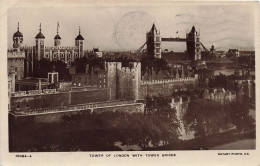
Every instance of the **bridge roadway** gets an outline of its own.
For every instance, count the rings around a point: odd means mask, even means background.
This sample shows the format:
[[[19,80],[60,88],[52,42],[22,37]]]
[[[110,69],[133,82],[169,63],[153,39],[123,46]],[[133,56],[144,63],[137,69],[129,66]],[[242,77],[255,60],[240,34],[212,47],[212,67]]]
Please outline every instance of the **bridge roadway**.
[[[91,114],[92,113],[94,109],[105,108],[117,107],[124,106],[138,105],[143,103],[137,103],[133,100],[118,100],[114,101],[109,101],[93,103],[83,104],[76,105],[64,106],[53,108],[49,108],[31,109],[23,111],[10,111],[9,113],[14,116],[16,117],[29,116],[39,115],[46,114],[58,113],[67,112],[73,112],[78,111],[91,110]]]
[[[161,41],[170,42],[180,42],[193,41],[193,40],[185,38],[161,38]]]

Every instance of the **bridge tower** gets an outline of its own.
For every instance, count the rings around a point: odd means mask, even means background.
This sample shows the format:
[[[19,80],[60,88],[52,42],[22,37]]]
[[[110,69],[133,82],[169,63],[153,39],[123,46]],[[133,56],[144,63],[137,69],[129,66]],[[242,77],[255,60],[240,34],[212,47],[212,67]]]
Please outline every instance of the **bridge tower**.
[[[154,23],[151,29],[148,33],[146,33],[147,52],[148,56],[152,58],[161,58],[161,38],[160,33],[155,26],[155,25]]]
[[[193,26],[191,30],[187,35],[186,33],[186,38],[187,52],[189,60],[194,61],[201,59],[201,55],[200,40],[200,33],[197,31],[196,30],[194,26]]]

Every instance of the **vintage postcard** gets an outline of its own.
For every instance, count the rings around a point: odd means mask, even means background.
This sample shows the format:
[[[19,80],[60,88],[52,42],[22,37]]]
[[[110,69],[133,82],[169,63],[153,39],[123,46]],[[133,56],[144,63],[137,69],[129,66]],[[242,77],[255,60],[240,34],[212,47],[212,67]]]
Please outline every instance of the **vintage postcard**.
[[[68,1],[63,2],[43,1],[37,3],[32,1],[16,2],[0,2],[1,12],[1,86],[1,138],[0,165],[104,165],[116,163],[121,165],[149,165],[260,165],[259,140],[259,118],[257,98],[259,89],[257,85],[259,55],[259,2],[165,2],[109,2],[80,1],[76,2]]]

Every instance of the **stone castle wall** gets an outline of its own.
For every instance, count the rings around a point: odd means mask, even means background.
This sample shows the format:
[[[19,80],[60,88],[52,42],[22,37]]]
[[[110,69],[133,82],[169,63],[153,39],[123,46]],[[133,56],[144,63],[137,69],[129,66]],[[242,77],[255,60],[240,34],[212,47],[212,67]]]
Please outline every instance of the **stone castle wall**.
[[[89,114],[87,115],[94,114],[101,114],[101,113],[110,111],[115,112],[119,112],[138,113],[144,113],[144,104],[142,103],[131,103],[133,104],[119,105],[121,106],[116,105],[107,107],[99,108],[94,108],[93,110],[89,109],[78,111],[62,112],[58,112],[47,114],[40,114],[28,116],[22,116],[14,117],[18,120],[23,121],[28,121],[29,119],[39,124],[44,123],[57,123],[64,122],[64,116],[68,116],[81,114],[84,115]]]
[[[167,80],[153,81],[147,81],[141,82],[140,86],[139,95],[140,99],[145,99],[145,98],[147,95],[156,96],[160,94],[164,95],[165,96],[171,96],[173,93],[174,92],[182,90],[188,90],[196,87],[197,83],[197,80],[195,76],[194,78],[182,79]]]
[[[65,106],[69,105],[70,101],[69,100],[69,92],[65,92],[66,93],[43,94],[31,95],[24,95],[15,97],[11,97],[10,101],[11,103],[11,111],[23,111],[27,109],[47,108],[59,107],[60,106]]]
[[[97,90],[84,91],[74,92],[59,92],[51,94],[46,93],[42,94],[34,94],[32,95],[26,94],[18,96],[14,96],[10,98],[10,101],[11,111],[23,111],[36,109],[43,108],[53,108],[57,107],[73,105],[80,104],[106,101],[108,100],[108,96],[107,89],[101,89]]]
[[[71,105],[81,104],[88,103],[104,101],[106,101],[108,100],[108,96],[107,89],[101,89],[97,90],[82,91],[76,92],[71,92]]]
[[[144,99],[148,95],[155,95],[162,94],[166,96],[170,96],[173,92],[177,90],[194,88],[197,84],[197,74],[195,77],[191,77],[171,79],[156,80],[148,81],[141,81],[141,63],[137,62],[133,62],[129,64],[129,67],[122,67],[122,62],[107,62],[106,65],[108,76],[108,86],[110,93],[110,100],[122,100],[120,99],[135,100]]]

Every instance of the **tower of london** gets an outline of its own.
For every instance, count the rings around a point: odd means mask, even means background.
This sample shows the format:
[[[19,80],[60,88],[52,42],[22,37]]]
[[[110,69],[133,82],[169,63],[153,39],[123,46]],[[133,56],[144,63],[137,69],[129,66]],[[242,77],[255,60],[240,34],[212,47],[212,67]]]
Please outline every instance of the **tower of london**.
[[[23,63],[24,67],[24,71],[19,71],[20,73],[24,72],[24,77],[32,77],[34,68],[35,67],[34,62],[39,61],[43,59],[47,59],[51,61],[55,61],[59,60],[65,62],[69,67],[73,61],[77,58],[80,58],[84,56],[84,38],[81,34],[81,30],[79,26],[79,34],[76,36],[75,41],[75,46],[62,46],[62,39],[60,35],[59,34],[59,25],[57,25],[57,33],[55,37],[54,38],[54,46],[49,47],[45,45],[45,37],[42,31],[41,24],[40,24],[39,28],[39,32],[35,37],[35,45],[33,46],[24,46],[23,44],[23,40],[24,38],[22,32],[20,32],[19,28],[19,24],[18,22],[17,32],[14,33],[13,38],[13,48],[9,50],[8,51],[8,62],[18,62]],[[8,65],[8,71],[15,70],[11,68],[17,65]],[[22,75],[17,79],[22,79],[23,77],[23,73]],[[13,58],[14,55],[16,55],[16,59]],[[23,60],[20,59],[22,58]]]

